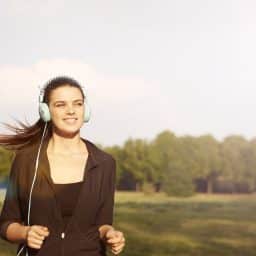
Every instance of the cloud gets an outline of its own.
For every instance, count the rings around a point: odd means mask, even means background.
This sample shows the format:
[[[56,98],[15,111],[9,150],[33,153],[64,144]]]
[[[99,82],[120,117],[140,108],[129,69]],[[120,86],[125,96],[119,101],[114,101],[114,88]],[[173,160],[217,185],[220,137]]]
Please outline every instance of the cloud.
[[[142,98],[155,95],[154,86],[150,83],[139,77],[127,77],[101,73],[96,71],[96,70],[93,66],[78,60],[62,59],[53,59],[49,60],[45,59],[37,62],[30,66],[24,67],[9,65],[4,65],[0,66],[0,73],[1,93],[4,96],[1,102],[1,105],[7,105],[12,104],[21,105],[32,100],[39,92],[39,87],[43,87],[48,80],[59,75],[65,75],[70,76],[78,80],[83,86],[88,94],[93,94],[93,98],[97,101],[104,103],[124,102],[138,100]],[[14,99],[15,103],[9,100]]]
[[[91,65],[78,60],[70,59],[45,59],[37,62],[32,65],[23,67],[12,65],[4,65],[0,66],[0,81],[1,85],[0,89],[1,99],[0,105],[1,121],[7,122],[10,116],[24,121],[23,115],[29,122],[34,122],[38,117],[38,104],[39,86],[42,87],[50,79],[59,75],[68,75],[78,80],[84,87],[92,110],[93,118],[91,124],[91,133],[99,135],[95,136],[103,141],[106,136],[107,140],[118,141],[134,134],[140,129],[142,133],[144,129],[143,123],[137,129],[138,123],[150,118],[153,114],[160,117],[161,109],[158,111],[154,103],[154,97],[160,97],[161,92],[156,90],[156,84],[146,81],[140,77],[132,77],[110,74],[105,74],[97,71],[97,69]],[[107,130],[113,130],[114,126],[118,127],[119,135],[113,133],[110,135]],[[116,135],[120,139],[113,139]],[[159,111],[159,116],[154,112]]]

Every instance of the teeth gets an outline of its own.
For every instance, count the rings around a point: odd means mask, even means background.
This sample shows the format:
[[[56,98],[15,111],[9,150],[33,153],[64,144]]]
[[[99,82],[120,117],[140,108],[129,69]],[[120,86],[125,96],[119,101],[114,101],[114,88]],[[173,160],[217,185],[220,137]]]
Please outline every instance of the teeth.
[[[68,119],[64,119],[65,122],[70,123],[74,123],[76,120],[76,118],[70,118]]]

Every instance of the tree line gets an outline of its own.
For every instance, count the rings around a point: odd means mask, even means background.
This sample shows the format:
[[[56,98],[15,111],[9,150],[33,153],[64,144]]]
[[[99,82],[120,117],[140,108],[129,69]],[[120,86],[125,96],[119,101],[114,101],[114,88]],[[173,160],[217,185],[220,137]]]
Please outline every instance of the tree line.
[[[150,140],[129,138],[122,146],[114,146],[105,148],[105,150],[112,154],[117,161],[117,188],[121,190],[132,190],[149,192],[165,191],[168,195],[185,196],[189,196],[196,192],[215,193],[252,193],[256,191],[256,139],[248,140],[242,136],[236,135],[228,136],[221,141],[216,140],[212,135],[204,135],[196,137],[190,136],[182,136],[178,137],[169,130],[165,130],[157,135],[154,139]]]
[[[248,140],[242,136],[236,135],[229,136],[220,141],[216,140],[212,135],[204,135],[196,137],[192,136],[177,136],[169,130],[165,130],[158,134],[152,140],[128,138],[122,146],[117,145],[106,147],[98,146],[112,155],[116,159],[117,167],[116,185],[118,190],[144,191],[146,193],[152,193],[161,191],[165,192],[169,195],[182,196],[187,196],[192,195],[196,192],[215,193],[252,193],[256,191],[256,139]],[[0,147],[0,183],[6,187],[12,157],[12,153]]]

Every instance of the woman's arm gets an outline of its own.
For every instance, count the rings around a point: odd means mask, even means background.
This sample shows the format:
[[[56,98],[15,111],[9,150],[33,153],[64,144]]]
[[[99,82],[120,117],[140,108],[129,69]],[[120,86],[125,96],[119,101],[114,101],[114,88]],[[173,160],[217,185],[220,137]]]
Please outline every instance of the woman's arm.
[[[114,198],[115,190],[116,168],[116,163],[115,159],[113,159],[108,167],[109,174],[108,177],[108,182],[106,183],[105,190],[105,195],[106,197],[104,202],[98,213],[97,218],[98,229],[100,233],[100,237],[104,244],[110,246],[112,253],[117,254],[121,252],[122,251],[125,244],[125,239],[122,232],[115,230],[113,226],[112,227],[113,219]]]
[[[102,191],[103,189],[104,200],[102,204],[98,210],[96,218],[96,224],[99,228],[102,226],[111,226],[113,222],[114,199],[115,191],[116,168],[116,163],[115,159],[111,158],[105,165],[106,170],[105,171],[106,173],[104,181]],[[102,229],[105,230],[105,228]]]
[[[29,227],[30,226],[25,226],[19,223],[15,222],[12,223],[7,226],[6,237],[8,240],[9,241],[13,243],[24,243],[26,242],[27,234]]]
[[[23,243],[27,244],[30,248],[40,249],[44,241],[44,240],[50,233],[47,227],[39,225],[25,226],[19,223],[15,222],[10,224],[7,228],[6,237],[9,242],[16,243]]]

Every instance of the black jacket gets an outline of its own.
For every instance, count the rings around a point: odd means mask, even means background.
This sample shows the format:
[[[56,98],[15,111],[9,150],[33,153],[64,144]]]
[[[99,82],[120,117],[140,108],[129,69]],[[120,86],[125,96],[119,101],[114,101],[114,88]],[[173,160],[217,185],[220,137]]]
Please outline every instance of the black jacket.
[[[53,183],[50,173],[50,167],[46,151],[49,141],[49,137],[43,144],[41,151],[37,176],[33,189],[30,218],[30,225],[42,225],[48,227],[50,234],[44,241],[40,249],[34,249],[27,246],[29,255],[46,256],[101,256],[106,254],[106,248],[100,238],[98,229],[100,225],[107,224],[112,225],[113,219],[113,213],[116,167],[116,161],[111,155],[101,150],[88,140],[84,139],[89,154],[84,174],[84,179],[73,215],[65,230],[63,230],[63,221],[61,213],[61,209],[54,192]],[[18,222],[27,226],[27,214],[29,194],[34,174],[35,164],[38,147],[38,143],[27,147],[17,152],[12,163],[7,190],[0,217],[0,236],[7,241],[6,234],[7,226],[13,222]],[[19,244],[17,251],[21,248],[23,244]],[[25,255],[25,250],[24,248],[21,255]]]

